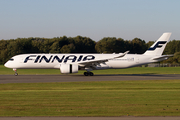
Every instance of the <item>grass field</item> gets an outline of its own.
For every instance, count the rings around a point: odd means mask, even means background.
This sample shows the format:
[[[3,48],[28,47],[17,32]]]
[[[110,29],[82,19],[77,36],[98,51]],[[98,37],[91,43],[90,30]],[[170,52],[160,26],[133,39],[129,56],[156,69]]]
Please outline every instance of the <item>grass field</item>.
[[[146,81],[123,81],[89,82],[80,82],[58,83],[32,83],[10,84],[0,84],[0,116],[180,116],[180,80],[148,80]]]
[[[115,69],[99,70],[94,70],[93,73],[96,74],[180,74],[180,67],[133,67],[135,68],[121,69]],[[21,75],[29,75],[33,74],[34,75],[51,74],[61,74],[59,69],[18,69],[18,73]],[[13,75],[14,73],[14,71],[12,69],[6,68],[2,65],[0,65],[0,75]],[[78,71],[80,72],[75,74],[83,74],[84,71]]]

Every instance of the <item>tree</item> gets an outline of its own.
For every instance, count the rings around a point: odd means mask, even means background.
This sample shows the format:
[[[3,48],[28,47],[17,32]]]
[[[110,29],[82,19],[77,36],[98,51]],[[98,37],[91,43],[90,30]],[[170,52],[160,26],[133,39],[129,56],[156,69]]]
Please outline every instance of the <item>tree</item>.
[[[50,53],[60,53],[60,49],[61,49],[59,45],[59,41],[55,41],[50,47]]]
[[[94,41],[91,39],[86,37],[78,36],[73,38],[73,42],[76,47],[75,46],[75,51],[73,52],[82,53],[95,53],[96,52],[95,49],[95,41]]]
[[[147,48],[150,48],[154,43],[154,41],[148,41],[150,42],[146,43]]]
[[[53,43],[53,40],[51,39],[44,39],[43,46],[43,53],[50,53],[51,48],[50,50],[50,48]]]
[[[73,45],[72,43],[68,45],[65,45],[62,47],[60,51],[62,52],[60,53],[73,53],[75,49],[74,43]]]
[[[131,42],[131,48],[130,53],[134,53],[135,55],[135,53],[140,54],[144,53],[147,49],[147,47],[145,41],[138,38],[134,38]]]
[[[124,40],[121,38],[116,39],[115,37],[111,38],[112,37],[106,37],[108,38],[104,38],[98,42],[96,44],[95,48],[98,53],[115,53],[113,52],[117,53],[124,52],[126,50],[125,45],[126,44]]]
[[[0,43],[0,64],[3,64],[4,63],[9,59],[7,51],[7,46],[9,41],[3,40],[1,40]]]
[[[178,40],[173,40],[169,42],[168,42],[166,47],[164,51],[164,54],[173,54],[177,52],[180,52],[180,46],[179,48],[180,44],[180,41]]]

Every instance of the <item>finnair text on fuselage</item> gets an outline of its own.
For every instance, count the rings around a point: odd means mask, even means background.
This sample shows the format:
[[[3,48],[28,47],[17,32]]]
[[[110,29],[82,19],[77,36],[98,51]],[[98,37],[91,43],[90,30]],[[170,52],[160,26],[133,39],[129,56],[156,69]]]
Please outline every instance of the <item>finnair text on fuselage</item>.
[[[94,60],[95,58],[95,56],[91,55],[85,55],[87,56],[82,55],[78,56],[74,55],[70,55],[66,56],[66,55],[61,56],[55,55],[51,55],[48,57],[45,55],[29,55],[31,56],[27,56],[24,61],[24,63],[27,63],[29,61],[34,61],[34,63],[42,63],[40,62],[45,61],[47,63],[52,63],[56,61],[60,63],[65,63],[69,61],[73,62],[71,63],[76,62],[91,60]]]

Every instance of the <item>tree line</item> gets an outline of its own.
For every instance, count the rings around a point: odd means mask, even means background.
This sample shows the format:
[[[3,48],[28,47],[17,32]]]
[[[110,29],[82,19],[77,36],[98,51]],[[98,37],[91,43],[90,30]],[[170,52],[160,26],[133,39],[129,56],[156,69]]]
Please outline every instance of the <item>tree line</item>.
[[[97,42],[93,41],[91,38],[79,36],[75,37],[70,37],[62,36],[64,37],[46,38],[32,38],[34,37],[26,38],[20,38],[8,40],[0,40],[0,64],[3,64],[9,59],[13,56],[20,54],[33,53],[121,53],[127,51],[131,51],[128,53],[139,54],[143,54],[154,42],[155,41],[150,41],[146,43],[145,41],[140,39],[141,38],[135,38],[132,40],[125,40],[121,38],[110,37],[106,37]],[[163,54],[176,54],[171,58],[163,62],[173,63],[176,64],[176,63],[180,63],[180,41],[178,40],[171,40],[167,45],[165,49]]]

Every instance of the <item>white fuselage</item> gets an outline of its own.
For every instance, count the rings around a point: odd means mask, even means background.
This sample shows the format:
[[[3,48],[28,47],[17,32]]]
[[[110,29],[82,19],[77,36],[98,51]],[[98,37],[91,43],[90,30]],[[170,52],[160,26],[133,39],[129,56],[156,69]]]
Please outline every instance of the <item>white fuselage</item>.
[[[90,62],[96,60],[103,59],[107,59],[107,61],[103,63],[98,64],[96,67],[96,69],[107,69],[112,68],[116,69],[121,68],[127,68],[137,66],[154,62],[158,62],[157,61],[150,59],[153,57],[149,55],[132,54],[128,54],[123,57],[119,58],[114,58],[119,54],[23,54],[21,55],[17,55],[10,59],[5,65],[6,67],[16,69],[59,69],[61,64],[78,64],[81,68],[81,66],[84,67],[79,63],[86,62]]]

